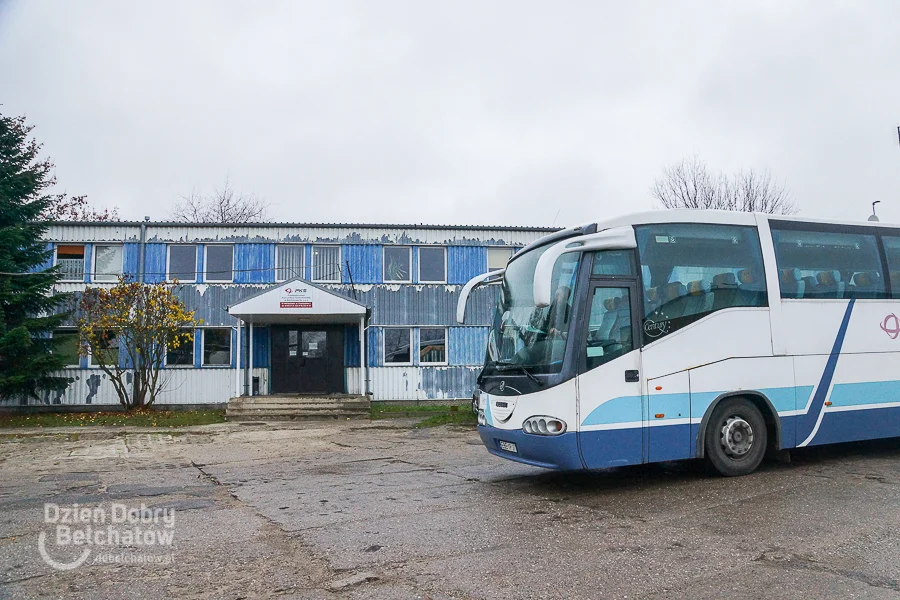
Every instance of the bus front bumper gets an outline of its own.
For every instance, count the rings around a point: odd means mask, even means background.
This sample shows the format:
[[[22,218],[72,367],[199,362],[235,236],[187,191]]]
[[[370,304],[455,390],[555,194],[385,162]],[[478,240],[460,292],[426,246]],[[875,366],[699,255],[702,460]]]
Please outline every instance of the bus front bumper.
[[[538,467],[561,470],[580,470],[586,468],[582,462],[578,448],[577,433],[569,432],[556,436],[544,436],[528,434],[521,430],[510,430],[478,425],[479,436],[490,453],[503,458]]]

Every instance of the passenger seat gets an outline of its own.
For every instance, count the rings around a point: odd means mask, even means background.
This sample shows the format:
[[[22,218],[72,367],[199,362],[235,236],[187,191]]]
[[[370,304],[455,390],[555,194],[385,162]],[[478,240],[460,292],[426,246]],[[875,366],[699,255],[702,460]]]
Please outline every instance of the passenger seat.
[[[707,291],[702,280],[697,280],[689,283],[687,287],[688,296],[685,305],[684,315],[693,315],[706,313],[712,310],[714,298],[712,294]]]
[[[849,293],[848,296],[852,295],[856,297],[865,298],[876,298],[879,292],[884,292],[884,287],[881,281],[881,277],[879,273],[874,271],[856,273],[851,280],[851,285],[848,289]]]
[[[841,272],[835,270],[819,272],[816,277],[818,285],[817,290],[817,297],[836,298],[844,298],[845,284],[842,280]]]
[[[660,309],[667,319],[672,319],[680,317],[684,315],[687,301],[687,288],[682,282],[670,282],[665,288],[664,301]]]
[[[743,306],[761,306],[765,305],[764,298],[764,292],[760,289],[756,275],[752,269],[743,269],[737,273],[738,287],[741,292],[739,295],[739,303]]]
[[[806,286],[806,282],[801,277],[801,273],[799,269],[782,269],[780,276],[782,294],[791,298],[803,298]]]
[[[711,288],[714,297],[713,306],[713,310],[718,310],[739,305],[739,292],[737,279],[734,273],[730,272],[724,272],[713,277]]]

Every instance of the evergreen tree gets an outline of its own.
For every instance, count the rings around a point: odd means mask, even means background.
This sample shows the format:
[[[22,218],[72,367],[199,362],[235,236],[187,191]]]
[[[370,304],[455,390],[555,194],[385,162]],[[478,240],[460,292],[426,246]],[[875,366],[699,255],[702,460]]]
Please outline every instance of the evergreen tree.
[[[54,314],[65,296],[51,295],[52,287],[60,277],[55,268],[44,269],[51,261],[52,255],[42,237],[47,227],[37,220],[42,212],[60,197],[44,194],[55,182],[52,172],[54,166],[49,160],[38,157],[42,146],[28,137],[33,127],[27,125],[23,117],[10,117],[0,114],[0,398],[38,397],[38,391],[66,388],[69,379],[50,376],[50,372],[63,368],[64,358],[51,352],[50,333],[65,320],[66,314]]]

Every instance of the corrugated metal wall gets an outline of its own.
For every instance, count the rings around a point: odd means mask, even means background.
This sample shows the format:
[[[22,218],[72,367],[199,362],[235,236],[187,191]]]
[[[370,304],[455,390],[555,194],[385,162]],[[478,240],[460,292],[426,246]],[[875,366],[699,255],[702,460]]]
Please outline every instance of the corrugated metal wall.
[[[161,404],[213,404],[224,403],[234,396],[235,384],[235,373],[233,369],[179,369],[166,369],[164,375],[168,378],[163,391],[155,401]],[[105,373],[98,369],[82,370],[68,369],[56,373],[60,376],[69,377],[74,380],[64,392],[45,392],[39,401],[30,398],[28,404],[65,405],[87,404],[92,405],[120,405],[113,384]],[[260,389],[268,389],[268,369],[254,369],[253,376],[260,378]],[[0,404],[9,406],[19,405],[20,401],[0,400]]]
[[[475,382],[481,367],[377,367],[369,369],[370,388],[376,400],[410,400],[470,398],[475,388]]]
[[[123,275],[130,277],[136,280],[138,275],[140,254],[140,244],[131,242],[129,242],[124,244],[123,251]]]
[[[485,327],[451,327],[448,331],[449,363],[453,365],[465,365],[478,366],[483,365],[486,351],[489,328]]]
[[[382,283],[382,246],[367,244],[342,245],[342,281],[346,284],[350,283],[351,277],[354,284],[377,284]],[[348,262],[350,271],[346,271]]]
[[[148,283],[156,283],[165,281],[167,266],[167,248],[165,244],[146,244],[145,249],[145,272],[144,281]]]
[[[275,244],[260,244],[234,244],[234,283],[275,283]]]
[[[447,250],[448,254],[447,258],[448,266],[448,283],[453,284],[464,284],[477,275],[487,272],[487,248],[482,246],[450,246]]]

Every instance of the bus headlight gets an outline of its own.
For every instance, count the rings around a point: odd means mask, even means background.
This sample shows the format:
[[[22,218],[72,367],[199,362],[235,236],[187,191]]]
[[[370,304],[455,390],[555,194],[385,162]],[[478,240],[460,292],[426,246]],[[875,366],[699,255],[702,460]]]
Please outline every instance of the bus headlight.
[[[529,434],[549,436],[559,435],[565,432],[567,428],[566,423],[560,419],[547,416],[534,416],[525,420],[523,424],[523,431]]]
[[[487,422],[484,410],[479,408],[478,413],[478,425],[482,426],[486,426]]]

